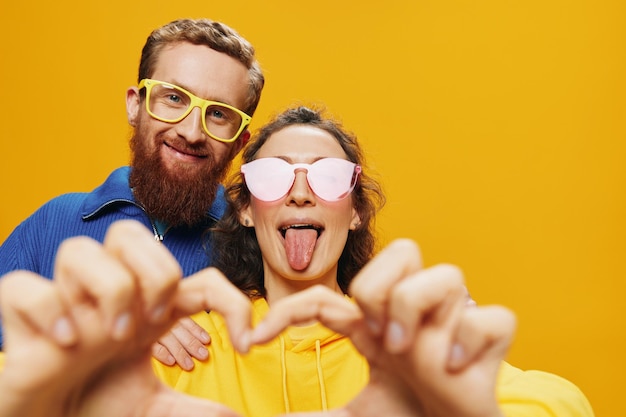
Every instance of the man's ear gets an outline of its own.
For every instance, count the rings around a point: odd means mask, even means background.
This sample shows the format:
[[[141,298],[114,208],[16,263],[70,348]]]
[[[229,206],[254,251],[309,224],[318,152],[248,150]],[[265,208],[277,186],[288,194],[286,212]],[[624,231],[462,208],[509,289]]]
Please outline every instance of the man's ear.
[[[237,149],[237,153],[247,144],[251,136],[250,130],[246,129],[240,134],[238,141],[237,139],[236,143],[235,141]]]
[[[126,94],[126,106],[128,123],[135,128],[139,112],[140,104],[140,98],[139,91],[137,87],[128,87]]]
[[[248,205],[239,212],[239,223],[245,227],[253,227],[254,225],[251,214],[250,206]]]

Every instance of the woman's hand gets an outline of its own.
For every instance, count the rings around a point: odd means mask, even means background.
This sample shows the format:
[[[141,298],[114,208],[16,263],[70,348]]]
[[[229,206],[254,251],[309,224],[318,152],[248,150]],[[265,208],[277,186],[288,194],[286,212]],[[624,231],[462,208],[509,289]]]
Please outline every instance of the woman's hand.
[[[343,409],[333,411],[331,415],[346,417],[371,417],[383,415],[442,417],[446,416],[473,417],[502,416],[496,400],[495,387],[498,368],[508,349],[515,327],[515,319],[511,312],[501,307],[484,307],[468,306],[468,298],[461,271],[452,265],[440,265],[423,269],[419,249],[413,241],[399,240],[391,244],[363,269],[353,282],[350,289],[357,305],[326,288],[316,287],[275,303],[263,322],[253,333],[253,343],[262,342],[274,337],[284,326],[317,319],[334,330],[350,336],[354,344],[368,360],[371,372],[369,383],[357,397]]]
[[[216,270],[210,268],[182,281],[180,268],[171,254],[161,245],[155,245],[150,233],[142,226],[132,221],[122,221],[111,226],[102,245],[88,238],[81,237],[69,239],[60,247],[53,282],[29,272],[19,271],[8,274],[0,280],[0,306],[6,334],[5,365],[0,377],[0,415],[7,417],[125,416],[176,417],[199,415],[222,417],[236,417],[236,413],[221,405],[184,396],[165,387],[152,372],[150,354],[152,343],[178,319],[206,309],[218,310],[225,317],[237,348],[245,352],[249,345],[250,321],[250,304],[248,299]]]

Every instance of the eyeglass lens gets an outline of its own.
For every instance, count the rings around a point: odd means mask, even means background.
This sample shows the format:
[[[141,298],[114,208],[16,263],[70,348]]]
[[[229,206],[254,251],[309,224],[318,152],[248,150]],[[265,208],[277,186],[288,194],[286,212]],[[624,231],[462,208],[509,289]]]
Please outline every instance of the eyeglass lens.
[[[186,92],[173,86],[159,84],[152,86],[148,100],[149,110],[153,115],[162,120],[168,122],[178,122],[190,111],[190,107],[194,105],[194,99]],[[235,111],[227,107],[217,104],[210,104],[204,110],[204,124],[207,131],[210,135],[224,140],[229,140],[235,137],[241,126],[242,122],[242,116]]]
[[[279,158],[262,158],[243,165],[241,169],[249,189],[256,198],[263,201],[275,201],[287,194],[295,182],[295,170],[301,168],[307,169],[307,181],[313,192],[319,197],[328,201],[337,201],[346,197],[353,189],[360,172],[360,167],[352,162],[337,158],[324,158],[312,164],[291,164]]]

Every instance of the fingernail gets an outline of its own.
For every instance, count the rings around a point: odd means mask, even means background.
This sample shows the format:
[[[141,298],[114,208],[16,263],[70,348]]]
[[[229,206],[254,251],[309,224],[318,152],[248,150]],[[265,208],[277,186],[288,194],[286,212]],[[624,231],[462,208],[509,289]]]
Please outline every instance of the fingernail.
[[[200,347],[197,352],[198,354],[198,358],[203,360],[207,358],[208,356],[208,349],[204,347]]]
[[[119,315],[114,324],[112,335],[113,339],[118,340],[122,340],[126,337],[130,330],[131,321],[131,317],[130,313],[126,312],[120,315]]]
[[[152,323],[159,323],[164,320],[163,319],[166,311],[166,309],[165,305],[159,305],[159,306],[155,308],[152,312],[150,319]]]
[[[53,336],[57,342],[63,345],[67,345],[73,343],[76,338],[76,334],[73,326],[70,321],[67,317],[61,317],[54,323],[53,330]]]
[[[456,368],[460,366],[463,362],[465,358],[465,351],[461,344],[456,343],[452,345],[449,356],[448,365],[452,368]]]
[[[192,370],[194,367],[194,362],[188,357],[186,358],[185,358],[183,362],[184,362],[184,369],[187,370]]]
[[[403,326],[396,322],[390,322],[387,329],[386,339],[388,348],[393,351],[397,351],[403,345],[405,338],[405,332]]]
[[[374,335],[378,335],[380,334],[382,330],[380,324],[376,321],[372,319],[368,319],[367,318],[366,323],[368,327]]]
[[[210,343],[211,339],[210,335],[208,333],[204,332],[203,331],[200,335],[201,341],[205,344],[206,344]]]

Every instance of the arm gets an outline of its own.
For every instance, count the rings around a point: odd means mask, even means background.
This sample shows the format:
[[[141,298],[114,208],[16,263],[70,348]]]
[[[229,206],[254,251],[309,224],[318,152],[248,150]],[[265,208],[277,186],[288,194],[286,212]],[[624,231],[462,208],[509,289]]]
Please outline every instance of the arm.
[[[383,415],[436,417],[443,416],[492,416],[496,417],[565,416],[594,416],[587,401],[577,388],[559,377],[545,373],[519,371],[508,380],[503,379],[503,374],[511,376],[512,367],[503,361],[515,331],[515,319],[511,312],[499,306],[478,307],[468,304],[461,270],[446,264],[423,269],[418,248],[413,242],[403,240],[392,243],[356,277],[350,289],[360,309],[327,289],[315,288],[273,305],[263,324],[253,332],[253,342],[261,342],[289,323],[297,323],[316,318],[334,330],[350,336],[353,342],[367,359],[371,368],[371,378],[364,390],[345,408],[330,413],[337,417],[371,417]],[[544,381],[540,389],[534,384]]]
[[[235,413],[220,405],[184,396],[167,388],[157,380],[150,366],[150,349],[153,341],[178,319],[208,308],[220,311],[226,318],[236,346],[243,351],[248,350],[250,302],[217,271],[208,269],[182,281],[177,263],[164,247],[155,245],[147,230],[129,221],[112,225],[102,246],[88,238],[70,238],[59,250],[54,282],[25,271],[14,272],[0,279],[0,305],[6,329],[5,365],[0,377],[0,415],[7,417],[70,416],[133,416],[174,417],[195,415],[235,417]]]

